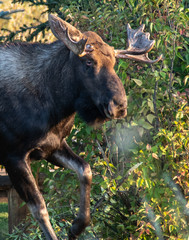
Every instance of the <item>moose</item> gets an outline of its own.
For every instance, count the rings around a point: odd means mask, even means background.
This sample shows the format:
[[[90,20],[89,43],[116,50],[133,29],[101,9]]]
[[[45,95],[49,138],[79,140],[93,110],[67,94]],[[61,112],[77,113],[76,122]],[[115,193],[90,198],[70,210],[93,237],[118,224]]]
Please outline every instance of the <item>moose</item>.
[[[76,172],[80,183],[80,209],[77,217],[73,222],[68,235],[70,240],[76,239],[84,230],[90,222],[90,191],[92,179],[92,174],[89,164],[71,150],[64,138],[69,135],[73,125],[76,112],[88,124],[95,126],[112,119],[124,118],[127,113],[127,100],[124,88],[114,69],[116,58],[130,59],[151,64],[159,61],[161,56],[154,60],[149,60],[148,53],[154,45],[154,41],[149,39],[149,33],[144,33],[144,24],[134,31],[129,24],[127,28],[128,42],[128,48],[124,50],[117,50],[107,44],[94,32],[89,31],[83,33],[70,24],[60,18],[49,14],[49,26],[57,41],[48,44],[19,42],[2,44],[0,50],[0,164],[4,165],[14,187],[20,196],[26,203],[33,216],[37,221],[47,240],[58,240],[51,225],[45,202],[38,188],[32,173],[30,165],[31,161],[44,159],[57,166],[70,169]]]

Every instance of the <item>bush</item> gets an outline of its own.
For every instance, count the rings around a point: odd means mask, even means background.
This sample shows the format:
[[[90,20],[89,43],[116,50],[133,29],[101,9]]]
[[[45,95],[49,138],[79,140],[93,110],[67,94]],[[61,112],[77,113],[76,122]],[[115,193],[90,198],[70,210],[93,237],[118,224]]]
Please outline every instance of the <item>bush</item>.
[[[74,150],[86,159],[92,167],[94,177],[91,195],[91,213],[92,217],[91,224],[79,239],[187,239],[188,235],[189,211],[188,201],[189,195],[189,133],[188,129],[189,123],[189,101],[188,72],[189,58],[187,29],[188,11],[187,1],[164,1],[160,0],[152,1],[143,0],[113,1],[66,1],[60,0],[52,1],[34,0],[20,1],[16,0],[14,2],[29,3],[45,12],[43,16],[46,20],[48,12],[56,13],[82,30],[94,30],[108,43],[117,48],[125,48],[126,42],[126,31],[125,24],[129,22],[134,29],[142,23],[146,23],[146,31],[151,33],[151,38],[156,40],[155,47],[151,54],[156,56],[161,53],[165,56],[163,61],[153,66],[120,60],[117,65],[117,72],[125,87],[128,97],[128,116],[123,120],[108,122],[102,126],[102,129],[95,130],[83,123],[77,115],[73,130],[67,140]],[[44,171],[48,174],[45,184],[46,200],[52,223],[59,238],[64,239],[67,235],[67,231],[79,208],[78,204],[79,186],[77,178],[70,170],[55,169],[54,173],[49,173],[48,169],[55,167],[45,162],[34,164],[33,172]],[[46,23],[41,22],[32,29],[28,29],[29,24],[19,31],[24,33],[28,41],[36,40],[40,35],[40,41],[46,41],[51,38]],[[39,228],[28,236],[32,239],[42,239]],[[18,231],[12,235],[12,240],[19,236],[23,239],[29,239]],[[6,36],[7,40],[13,40],[18,36],[13,33]],[[31,219],[32,225],[36,230],[36,223]]]

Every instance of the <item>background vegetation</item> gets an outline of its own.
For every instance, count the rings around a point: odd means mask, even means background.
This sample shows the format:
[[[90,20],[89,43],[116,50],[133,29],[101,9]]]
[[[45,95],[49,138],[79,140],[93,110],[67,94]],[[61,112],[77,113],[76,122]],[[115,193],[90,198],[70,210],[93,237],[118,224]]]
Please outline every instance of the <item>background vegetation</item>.
[[[1,225],[0,230],[0,238],[1,240],[6,239],[6,236],[8,232],[8,203],[5,203],[1,202],[0,205],[0,227]]]
[[[174,0],[116,0],[112,1],[104,0],[97,1],[91,0],[68,1],[64,0],[14,0],[12,4],[9,0],[4,0],[1,6],[3,10],[24,9],[24,12],[13,14],[11,20],[0,20],[1,31],[0,38],[2,42],[15,40],[36,41],[46,42],[54,39],[47,25],[47,12],[55,13],[82,30],[90,30],[95,31],[108,43],[116,48],[126,48],[126,23],[130,23],[134,29],[142,23],[146,24],[146,29],[156,41],[154,49],[151,54],[153,59],[162,53],[164,57],[163,61],[152,66],[133,62],[120,60],[117,65],[117,72],[125,87],[128,98],[128,116],[123,120],[108,122],[103,125],[101,129],[95,130],[83,123],[77,115],[73,131],[67,140],[75,152],[80,154],[90,163],[93,173],[93,183],[91,197],[91,224],[79,239],[177,239],[188,239],[189,233],[189,109],[188,101],[189,97],[188,74],[189,70],[188,29],[188,1]],[[33,165],[34,174],[42,170],[48,175],[44,188],[47,205],[53,226],[60,239],[66,239],[68,229],[78,210],[78,204],[79,188],[77,176],[68,170],[56,169],[53,173],[49,173],[49,168],[55,168],[44,161]],[[8,239],[42,239],[41,233],[35,221],[31,217],[27,235],[18,229]]]

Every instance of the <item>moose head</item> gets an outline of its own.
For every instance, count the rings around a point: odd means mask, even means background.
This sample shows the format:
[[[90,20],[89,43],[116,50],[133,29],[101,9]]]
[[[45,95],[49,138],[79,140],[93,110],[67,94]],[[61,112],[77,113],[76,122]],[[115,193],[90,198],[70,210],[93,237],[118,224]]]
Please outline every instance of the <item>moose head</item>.
[[[150,33],[144,33],[144,25],[141,26],[136,30],[131,29],[130,25],[127,26],[128,44],[128,48],[125,50],[117,50],[105,43],[100,36],[95,33],[90,31],[82,33],[77,29],[68,23],[59,18],[49,14],[49,21],[50,27],[53,33],[58,39],[64,43],[74,56],[75,69],[80,88],[80,95],[75,104],[75,109],[86,122],[92,125],[101,123],[109,119],[122,118],[126,116],[127,110],[127,100],[124,88],[121,81],[114,70],[116,59],[121,58],[139,61],[152,64],[159,61],[162,57],[162,56],[155,60],[150,60],[148,57],[148,52],[153,48],[155,41],[149,39]]]

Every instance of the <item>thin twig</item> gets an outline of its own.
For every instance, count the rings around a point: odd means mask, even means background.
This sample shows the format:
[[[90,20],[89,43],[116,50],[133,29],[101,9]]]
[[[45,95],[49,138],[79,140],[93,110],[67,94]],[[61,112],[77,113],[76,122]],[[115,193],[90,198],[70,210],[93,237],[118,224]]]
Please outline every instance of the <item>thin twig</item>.
[[[109,163],[108,158],[107,158],[105,153],[103,149],[97,139],[96,141],[98,146],[103,156],[103,159],[106,161],[108,170],[110,173],[110,174],[112,178],[113,174],[109,165]]]
[[[0,14],[0,18],[5,19],[10,19],[12,18],[8,15],[14,14],[12,13],[23,12],[25,11],[21,9],[19,10],[18,8],[17,10],[7,11],[1,11]]]
[[[172,97],[172,89],[173,85],[172,87],[173,81],[173,71],[175,58],[176,52],[175,50],[176,46],[175,47],[176,43],[177,33],[178,23],[174,30],[175,32],[173,40],[173,54],[171,62],[171,68],[169,80],[169,93],[168,91],[169,95],[169,98],[171,101]],[[171,25],[170,26],[171,28]]]
[[[36,33],[36,31],[40,31],[39,32],[46,28],[47,24],[47,22],[43,22],[45,23],[42,23],[36,26],[27,27],[23,28],[23,27],[19,30],[15,32],[11,32],[11,31],[7,29],[3,29],[3,28],[0,30],[6,31],[11,33],[7,36],[2,36],[1,35],[0,40],[8,41],[10,40],[20,33],[21,33],[25,32],[29,30],[36,29],[34,33],[33,33],[27,37],[26,41],[27,39],[27,41],[31,41],[35,35],[32,34]]]
[[[156,95],[157,95],[158,87],[159,80],[156,80],[154,88],[153,101],[154,110],[156,119],[156,127],[155,125],[156,129],[157,130],[158,130],[160,126],[160,124],[158,116],[157,106],[156,104],[157,100]],[[160,69],[160,72],[163,68],[163,61],[162,61]]]
[[[119,188],[129,176],[129,174],[130,176],[132,172],[136,169],[142,164],[144,163],[142,162],[140,163],[138,163],[136,164],[126,172],[125,176],[123,177],[117,185],[117,188]]]

